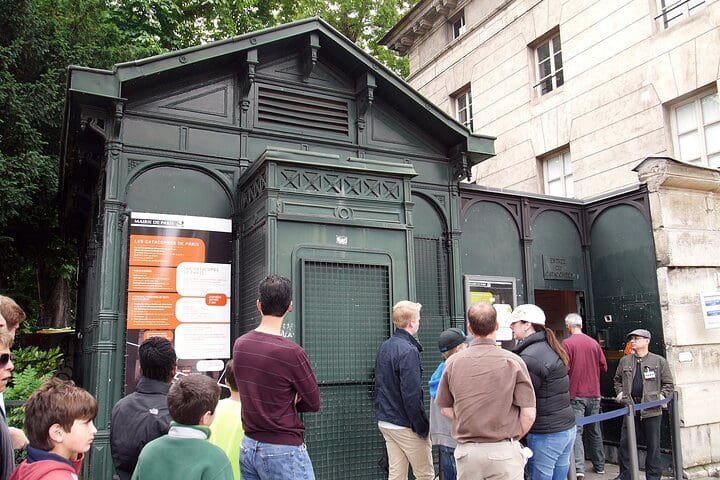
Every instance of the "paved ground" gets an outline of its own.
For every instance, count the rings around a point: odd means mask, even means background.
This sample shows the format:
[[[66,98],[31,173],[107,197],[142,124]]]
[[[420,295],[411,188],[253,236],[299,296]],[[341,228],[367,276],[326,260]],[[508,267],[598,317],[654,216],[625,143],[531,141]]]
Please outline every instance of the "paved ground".
[[[619,467],[614,464],[606,463],[605,470],[605,474],[598,474],[594,473],[592,464],[590,461],[586,461],[585,470],[585,480],[609,480],[615,478],[619,473]]]
[[[610,480],[615,478],[619,473],[619,468],[617,464],[606,463],[605,470],[605,474],[598,474],[594,473],[592,463],[586,460],[586,471],[584,480]],[[717,480],[718,477],[705,477],[694,479],[697,480]],[[640,479],[645,480],[644,472],[640,471]],[[671,476],[663,475],[663,480],[674,478]]]

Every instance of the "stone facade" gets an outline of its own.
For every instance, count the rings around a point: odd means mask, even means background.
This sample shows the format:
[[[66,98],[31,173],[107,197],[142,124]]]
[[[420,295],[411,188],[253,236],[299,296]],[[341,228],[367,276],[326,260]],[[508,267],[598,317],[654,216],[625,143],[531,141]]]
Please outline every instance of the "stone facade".
[[[720,463],[720,415],[712,406],[720,401],[720,329],[705,329],[698,294],[720,290],[720,172],[668,159],[682,157],[674,139],[673,108],[698,94],[717,93],[720,75],[720,0],[682,2],[681,8],[700,5],[666,26],[661,0],[502,0],[492,1],[421,0],[382,40],[389,47],[410,57],[409,84],[453,116],[457,114],[456,94],[471,89],[474,131],[497,136],[495,157],[475,167],[473,178],[480,185],[536,193],[546,193],[542,158],[560,151],[570,152],[575,197],[588,198],[642,182],[648,184],[657,261],[658,286],[667,356],[673,370],[680,395],[684,465],[690,478],[717,474]],[[560,33],[564,84],[543,95],[538,91],[535,50],[538,42]],[[463,14],[465,31],[454,39],[453,24]]]
[[[455,112],[454,94],[471,87],[474,130],[496,136],[496,157],[474,168],[474,180],[482,185],[544,194],[542,157],[562,149],[570,150],[575,196],[583,199],[637,183],[633,168],[647,156],[662,155],[678,158],[671,134],[671,109],[673,104],[701,92],[716,92],[720,70],[720,1],[708,0],[691,15],[686,14],[666,29],[658,0],[615,0],[600,2],[585,0],[524,0],[484,2],[477,0],[455,2],[422,0],[384,39],[387,45],[408,55],[410,62],[409,84],[453,116]],[[538,93],[534,45],[552,31],[560,33],[565,84],[542,96]],[[465,32],[454,40],[449,22],[464,13]],[[438,9],[448,12],[440,16]]]
[[[657,273],[667,357],[672,368],[680,398],[681,428],[684,462],[689,471],[689,477],[713,475],[720,464],[720,412],[711,406],[720,401],[720,328],[706,329],[698,294],[720,291],[720,258],[717,254],[720,249],[720,171],[688,165],[666,158],[649,158],[636,168],[640,180],[648,185],[658,268]]]

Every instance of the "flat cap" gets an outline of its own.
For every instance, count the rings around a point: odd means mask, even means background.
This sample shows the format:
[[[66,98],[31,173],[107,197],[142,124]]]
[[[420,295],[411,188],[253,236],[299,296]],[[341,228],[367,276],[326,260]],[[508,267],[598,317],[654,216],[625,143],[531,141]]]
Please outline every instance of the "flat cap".
[[[636,329],[627,334],[627,338],[629,338],[632,336],[636,336],[643,337],[649,339],[651,339],[651,334],[648,330],[644,329]]]

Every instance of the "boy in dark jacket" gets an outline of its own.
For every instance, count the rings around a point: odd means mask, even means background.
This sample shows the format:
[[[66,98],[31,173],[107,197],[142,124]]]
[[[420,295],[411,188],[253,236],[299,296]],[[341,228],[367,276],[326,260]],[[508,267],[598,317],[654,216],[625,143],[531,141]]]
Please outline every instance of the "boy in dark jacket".
[[[214,413],[220,397],[220,388],[214,380],[202,374],[194,374],[183,377],[172,385],[167,397],[168,407],[173,420],[168,434],[153,441],[143,448],[132,477],[133,480],[179,479],[188,480],[233,480],[233,473],[229,460],[223,450],[207,441],[210,435],[209,427],[214,417]]]
[[[142,375],[136,386],[136,391],[118,401],[112,410],[111,429],[111,452],[115,468],[120,480],[130,480],[142,448],[151,441],[167,433],[169,429],[171,420],[167,405],[167,396],[171,381],[176,371],[176,354],[170,341],[162,337],[151,337],[139,346],[139,358]]]
[[[97,413],[97,402],[91,394],[69,382],[53,378],[46,382],[30,396],[25,405],[25,430],[30,442],[27,448],[27,459],[12,473],[11,480],[77,480],[84,454],[89,450],[97,430],[93,422]]]

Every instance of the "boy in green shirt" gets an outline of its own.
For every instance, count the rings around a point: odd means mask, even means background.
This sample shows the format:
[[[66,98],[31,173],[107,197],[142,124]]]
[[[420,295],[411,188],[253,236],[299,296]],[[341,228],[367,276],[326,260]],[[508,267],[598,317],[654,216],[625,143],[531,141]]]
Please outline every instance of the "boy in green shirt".
[[[153,440],[142,449],[132,480],[155,480],[161,478],[192,480],[233,480],[233,472],[229,461],[224,451],[207,441],[210,435],[210,427],[220,395],[220,389],[214,380],[202,374],[194,374],[183,377],[171,386],[167,398],[168,409],[173,420],[168,434]]]

